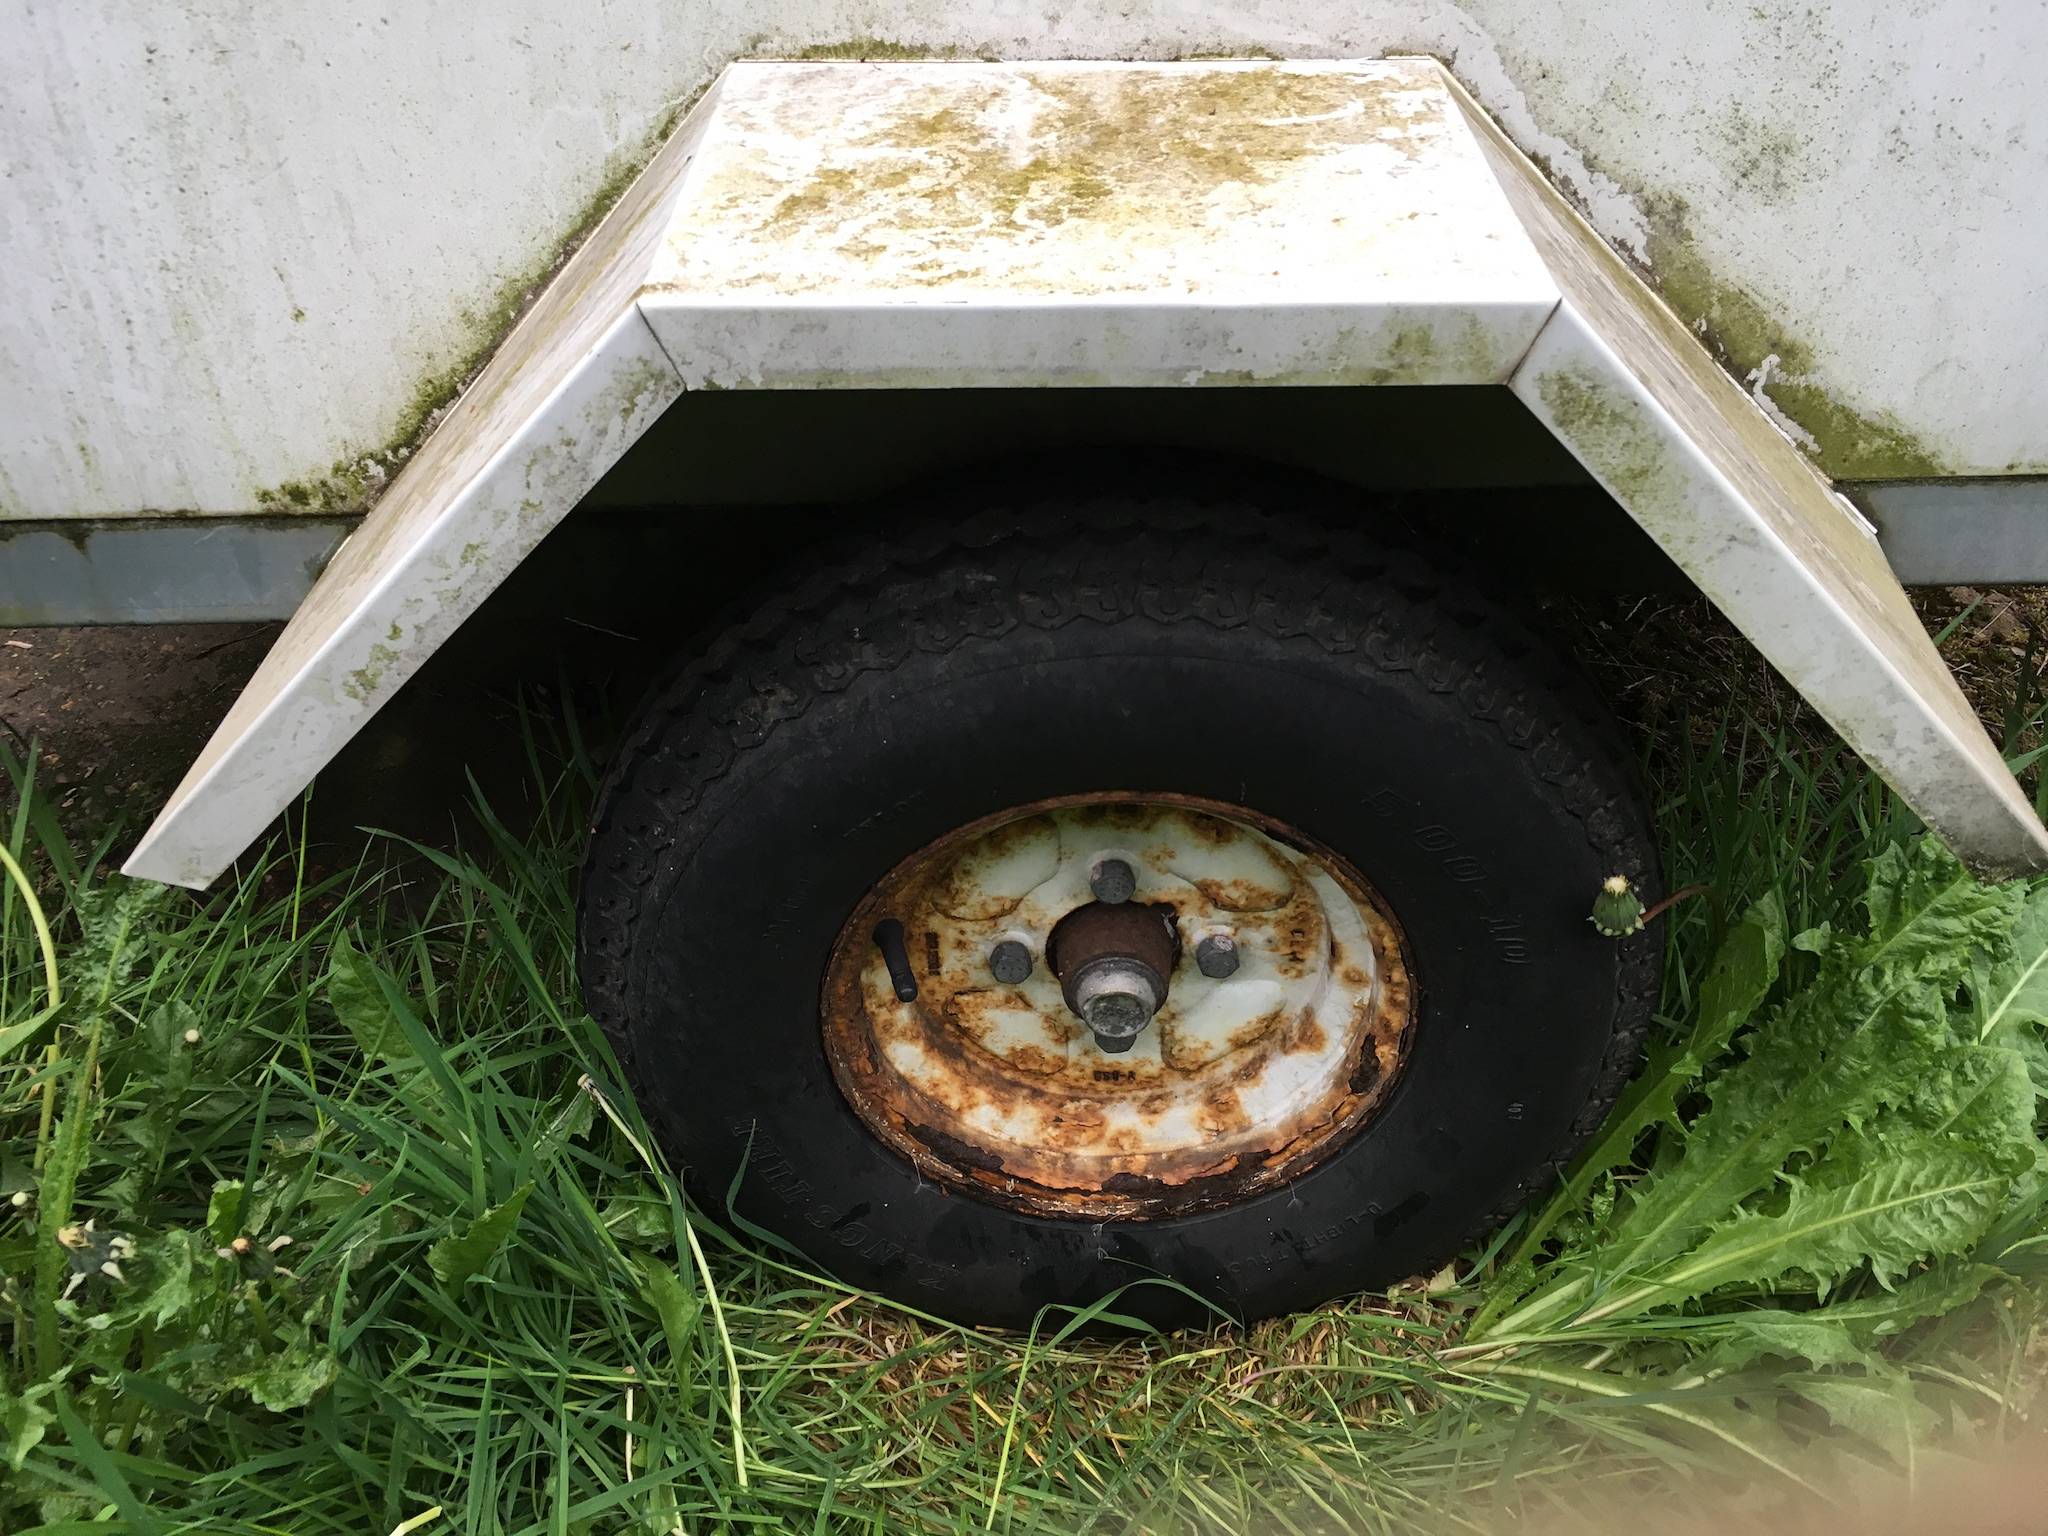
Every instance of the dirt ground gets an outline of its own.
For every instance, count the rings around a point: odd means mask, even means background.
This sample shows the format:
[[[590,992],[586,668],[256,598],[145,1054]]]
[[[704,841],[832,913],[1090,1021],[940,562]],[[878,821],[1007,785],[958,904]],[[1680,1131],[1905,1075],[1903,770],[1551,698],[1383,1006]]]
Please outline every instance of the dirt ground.
[[[325,861],[353,859],[368,826],[444,844],[463,819],[473,773],[501,814],[515,816],[530,774],[517,729],[519,701],[558,712],[566,692],[595,750],[602,752],[612,724],[640,692],[673,642],[609,631],[576,618],[537,618],[530,604],[484,611],[438,654],[322,775],[307,814]],[[75,838],[117,826],[116,856],[147,826],[281,628],[258,624],[0,630],[0,723],[17,755],[37,744],[40,782],[52,789]],[[1553,605],[1549,616],[1625,717],[1645,734],[1669,731],[1683,717],[1705,731],[1731,704],[1822,737],[1825,731],[1737,633],[1701,599],[1663,596],[1574,600]],[[1995,738],[2005,738],[2013,699],[2039,696],[2034,636],[2048,643],[2048,587],[1979,592],[1954,587],[1915,594],[1924,619]]]
[[[119,861],[163,804],[282,628],[279,624],[0,629],[0,724],[6,749],[20,758],[35,746],[38,782],[55,796],[63,824],[77,845],[113,828],[112,858]],[[576,677],[577,718],[603,737],[612,714],[613,678],[625,674],[624,697],[635,698],[646,680],[633,668],[603,663],[564,668],[566,645],[544,643],[530,627],[508,635],[486,627],[449,643],[324,771],[302,809],[315,843],[314,869],[353,862],[373,828],[445,847],[467,818],[472,774],[497,812],[516,823],[532,777],[518,728],[520,702],[558,718],[565,675]]]
[[[1551,611],[1555,625],[1625,719],[1650,731],[1680,712],[1706,722],[1732,706],[1818,738],[1828,730],[1743,637],[1702,598],[1664,593],[1644,597],[1562,603]],[[2017,587],[1989,591],[1954,586],[1913,590],[1914,607],[1994,740],[2006,741],[2014,709],[2040,704],[2040,664],[2048,648],[2048,587]]]
[[[51,788],[68,825],[81,828],[105,826],[125,816],[133,818],[166,800],[214,722],[224,713],[282,626],[271,624],[0,630],[0,722],[16,755],[38,746],[38,779]]]

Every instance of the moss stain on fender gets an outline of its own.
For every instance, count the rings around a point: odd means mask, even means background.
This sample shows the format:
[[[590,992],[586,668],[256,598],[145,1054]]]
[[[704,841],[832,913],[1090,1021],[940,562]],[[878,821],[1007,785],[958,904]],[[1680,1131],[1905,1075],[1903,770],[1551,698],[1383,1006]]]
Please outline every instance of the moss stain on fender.
[[[1603,379],[1583,370],[1544,373],[1539,380],[1539,397],[1554,418],[1558,432],[1612,488],[1615,495],[1640,516],[1652,516],[1675,509],[1683,494],[1683,480],[1673,469],[1666,446],[1644,423],[1640,406]]]

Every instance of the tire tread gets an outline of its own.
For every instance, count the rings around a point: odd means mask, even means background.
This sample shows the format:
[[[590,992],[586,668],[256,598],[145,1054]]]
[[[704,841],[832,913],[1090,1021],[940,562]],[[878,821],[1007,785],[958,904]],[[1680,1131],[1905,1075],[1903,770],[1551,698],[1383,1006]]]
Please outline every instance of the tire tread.
[[[1360,524],[1355,506],[1272,514],[1244,494],[1222,486],[1208,494],[1037,500],[917,523],[891,539],[846,545],[683,658],[650,692],[618,750],[596,806],[579,905],[579,967],[589,1008],[631,1079],[635,1076],[628,1020],[636,924],[691,849],[675,837],[705,793],[786,722],[864,674],[892,669],[913,651],[943,652],[1021,624],[1046,628],[1135,617],[1227,628],[1252,624],[1281,641],[1357,655],[1384,671],[1418,671],[1432,692],[1457,694],[1467,717],[1490,725],[1581,828],[1603,866],[1627,874],[1651,901],[1657,893],[1654,846],[1627,746],[1613,717],[1582,675],[1481,580],[1390,517]],[[1491,1229],[1549,1184],[1599,1124],[1634,1070],[1659,992],[1660,942],[1650,934],[1621,941],[1613,1037],[1567,1137],[1474,1231]],[[1141,559],[1137,582],[1102,581],[1101,571],[1125,572],[1133,548]],[[1030,592],[1058,601],[1022,601],[1027,574]]]

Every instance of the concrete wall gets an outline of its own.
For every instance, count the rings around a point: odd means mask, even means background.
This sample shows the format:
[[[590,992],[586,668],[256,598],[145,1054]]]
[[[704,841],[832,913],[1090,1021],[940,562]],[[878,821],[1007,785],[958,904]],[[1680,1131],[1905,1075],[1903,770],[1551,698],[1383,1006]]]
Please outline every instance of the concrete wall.
[[[2048,292],[2048,129],[2028,67],[2048,50],[2048,8],[1943,0],[1869,6],[1769,0],[1623,6],[1600,0],[1398,0],[1368,8],[1295,0],[1226,5],[1190,0],[995,0],[883,6],[840,0],[497,0],[485,7],[192,0],[144,7],[91,0],[0,0],[0,518],[347,509],[368,499],[469,365],[684,104],[730,56],[803,52],[876,36],[907,48],[1013,57],[1171,57],[1217,51],[1336,57],[1425,50],[1442,56],[1739,373],[1747,373],[1831,472],[1850,479],[2048,471],[2048,350],[2041,346],[2042,295]]]

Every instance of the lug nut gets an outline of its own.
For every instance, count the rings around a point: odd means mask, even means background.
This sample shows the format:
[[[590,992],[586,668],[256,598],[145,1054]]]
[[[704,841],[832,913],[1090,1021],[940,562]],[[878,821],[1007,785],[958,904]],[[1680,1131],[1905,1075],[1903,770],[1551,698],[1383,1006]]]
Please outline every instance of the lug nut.
[[[1107,905],[1118,905],[1130,900],[1136,889],[1136,877],[1130,865],[1125,860],[1112,858],[1100,861],[1091,869],[1090,888],[1097,900]]]
[[[1237,971],[1240,961],[1237,945],[1233,937],[1223,934],[1213,934],[1202,939],[1196,948],[1196,964],[1202,975],[1214,979],[1228,978]]]
[[[993,946],[988,958],[990,972],[997,981],[1007,985],[1018,985],[1029,977],[1034,966],[1031,951],[1024,943],[1014,940],[1004,940]]]

